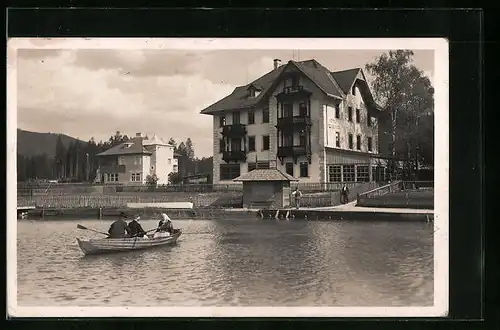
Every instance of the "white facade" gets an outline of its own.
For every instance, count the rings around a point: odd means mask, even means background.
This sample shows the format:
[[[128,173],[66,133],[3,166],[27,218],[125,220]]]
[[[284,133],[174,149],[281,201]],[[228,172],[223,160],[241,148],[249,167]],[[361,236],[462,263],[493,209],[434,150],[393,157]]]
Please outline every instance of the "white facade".
[[[353,155],[360,160],[360,164],[371,164],[370,154],[377,154],[378,148],[378,133],[376,119],[372,117],[368,126],[368,113],[360,92],[357,87],[353,87],[344,99],[327,96],[315,83],[302,74],[297,83],[313,93],[309,97],[311,128],[310,138],[311,156],[310,163],[307,156],[300,156],[296,162],[290,157],[283,160],[283,165],[277,157],[279,143],[277,134],[278,110],[277,94],[283,91],[285,85],[290,87],[290,81],[284,80],[279,83],[271,94],[266,105],[258,108],[238,110],[240,119],[239,123],[246,125],[247,134],[242,141],[242,150],[246,151],[246,162],[239,162],[239,175],[249,172],[249,163],[276,161],[277,167],[285,172],[293,166],[293,176],[299,179],[300,183],[308,183],[329,182],[332,177],[330,168],[333,154],[340,163],[349,162]],[[223,154],[219,146],[221,137],[222,128],[220,120],[221,116],[225,116],[225,125],[232,125],[232,110],[213,114],[213,137],[214,141],[213,156],[213,184],[233,184],[232,178],[222,176],[221,167],[229,167],[223,159]],[[299,104],[302,100],[296,100],[292,105],[294,117],[299,115]],[[263,109],[269,109],[269,123],[263,123]],[[299,132],[293,132],[293,145],[299,145]],[[269,137],[269,148],[264,151],[263,144],[264,135]],[[251,110],[254,114],[254,123],[249,125],[248,116]],[[249,139],[255,139],[255,150],[250,148]],[[360,73],[357,79],[365,80]],[[349,144],[349,136],[352,136],[352,144]],[[349,108],[351,108],[351,116],[349,119]],[[358,150],[358,136],[360,141]],[[344,158],[345,152],[349,154]],[[337,145],[337,135],[339,140]]]

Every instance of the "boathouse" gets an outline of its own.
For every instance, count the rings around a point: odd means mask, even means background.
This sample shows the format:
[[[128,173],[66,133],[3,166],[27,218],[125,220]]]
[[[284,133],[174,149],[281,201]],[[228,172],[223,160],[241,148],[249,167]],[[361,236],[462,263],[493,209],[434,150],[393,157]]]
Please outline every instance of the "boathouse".
[[[234,179],[235,182],[242,182],[243,186],[243,208],[272,208],[274,209],[288,207],[290,204],[290,196],[291,192],[290,181],[299,181],[299,180],[275,167],[267,168],[256,169],[246,173]]]

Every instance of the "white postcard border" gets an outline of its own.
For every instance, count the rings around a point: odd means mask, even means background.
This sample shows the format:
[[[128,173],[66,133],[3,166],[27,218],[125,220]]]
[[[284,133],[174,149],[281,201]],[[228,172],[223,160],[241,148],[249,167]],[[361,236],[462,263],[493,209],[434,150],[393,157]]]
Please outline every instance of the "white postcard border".
[[[244,38],[132,38],[17,38],[8,40],[7,57],[7,223],[7,298],[8,316],[13,317],[219,317],[435,317],[447,315],[449,306],[449,129],[449,61],[448,40],[438,38]],[[340,50],[433,49],[435,61],[434,80],[435,96],[435,128],[435,158],[434,275],[434,305],[430,307],[276,307],[269,306],[255,307],[116,307],[36,307],[19,306],[17,302],[17,218],[16,214],[17,202],[16,160],[17,124],[17,49],[74,49],[147,49],[178,50],[195,49],[199,50],[232,49],[289,49]]]

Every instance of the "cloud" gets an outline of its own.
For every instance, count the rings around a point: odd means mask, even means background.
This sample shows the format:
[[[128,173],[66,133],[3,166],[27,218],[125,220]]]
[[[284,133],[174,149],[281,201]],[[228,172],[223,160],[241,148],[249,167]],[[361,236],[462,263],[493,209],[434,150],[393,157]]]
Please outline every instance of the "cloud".
[[[194,142],[197,157],[210,156],[212,152],[212,117],[198,114],[201,110],[231,93],[236,86],[245,85],[273,69],[273,58],[281,58],[283,65],[292,59],[298,59],[293,50],[216,50],[210,51],[188,50],[115,50],[111,49],[89,50],[58,49],[36,50],[21,49],[18,53],[18,124],[20,128],[43,132],[60,132],[86,140],[93,136],[98,140],[107,140],[112,133],[118,130],[130,135],[136,132],[154,133],[166,139],[173,137],[180,142],[190,136]],[[332,71],[362,66],[382,51],[311,51],[300,52],[300,60],[314,58]],[[420,55],[419,66],[429,74],[433,72],[432,55]]]
[[[131,135],[138,131],[154,133],[167,139],[171,137],[181,141],[190,136],[198,147],[197,156],[210,156],[212,151],[212,117],[199,114],[200,110],[231,93],[235,85],[213,83],[198,73],[161,76],[143,75],[136,76],[124,73],[117,63],[126,63],[131,68],[140,66],[144,59],[140,53],[110,54],[110,58],[120,61],[103,60],[100,64],[93,67],[78,65],[78,51],[62,51],[56,56],[45,57],[41,62],[38,56],[23,56],[18,59],[18,118],[20,127],[28,130],[59,132],[86,139],[93,136],[98,139],[107,139],[116,129]],[[108,57],[98,54],[104,59]]]

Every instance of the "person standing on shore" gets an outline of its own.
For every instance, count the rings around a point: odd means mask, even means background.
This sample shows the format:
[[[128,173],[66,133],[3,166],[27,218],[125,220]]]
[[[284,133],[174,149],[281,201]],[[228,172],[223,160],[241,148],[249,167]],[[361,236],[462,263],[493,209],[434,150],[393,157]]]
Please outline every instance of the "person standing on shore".
[[[348,203],[348,200],[349,190],[347,186],[347,185],[344,184],[341,190],[341,203],[344,204]]]
[[[300,205],[300,200],[302,196],[302,192],[300,191],[298,187],[296,187],[296,189],[292,192],[292,196],[293,196],[295,201],[295,205],[296,209],[299,209]]]
[[[124,238],[130,235],[130,231],[126,221],[125,220],[129,217],[123,212],[121,212],[120,217],[121,218],[112,223],[108,231],[109,236],[107,237],[110,238]]]

